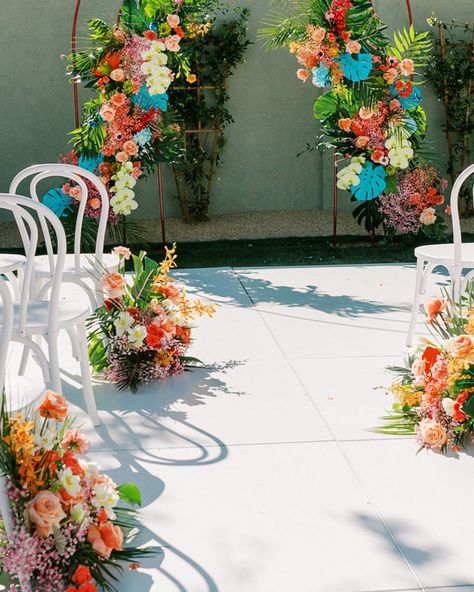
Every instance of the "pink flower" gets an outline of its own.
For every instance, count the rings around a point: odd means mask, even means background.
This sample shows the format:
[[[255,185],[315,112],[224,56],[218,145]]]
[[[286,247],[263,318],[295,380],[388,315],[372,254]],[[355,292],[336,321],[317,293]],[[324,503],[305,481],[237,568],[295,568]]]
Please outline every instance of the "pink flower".
[[[361,50],[361,45],[358,41],[352,40],[353,41],[349,41],[346,45],[346,51],[349,53],[354,54],[358,54]]]
[[[115,117],[116,111],[115,109],[111,107],[108,103],[106,103],[101,107],[100,114],[103,120],[109,123],[113,121]]]
[[[87,437],[80,432],[79,430],[75,429],[70,429],[65,432],[62,440],[60,445],[63,450],[69,450],[73,452],[77,452],[82,455],[86,453],[89,447],[89,443]]]
[[[119,68],[113,70],[110,74],[110,78],[116,82],[120,82],[124,80],[125,76],[123,69]]]
[[[173,14],[169,14],[167,17],[167,22],[169,26],[173,29],[175,29],[180,23],[180,17],[177,15]]]
[[[53,527],[59,527],[60,523],[66,516],[61,506],[60,500],[55,494],[50,491],[40,491],[28,504],[28,512],[31,522],[35,525],[37,533],[39,537],[47,537],[53,533]]]
[[[414,71],[414,62],[410,59],[406,58],[401,62],[400,67],[400,71],[403,76],[410,76]]]
[[[126,281],[123,275],[116,272],[114,272],[109,274],[101,280],[101,285],[103,289],[107,292],[110,298],[119,298],[123,295],[125,291]]]
[[[115,157],[117,161],[121,163],[125,163],[129,158],[129,156],[126,151],[121,151],[117,153]]]
[[[389,104],[389,106],[390,110],[395,111],[399,109],[400,109],[401,105],[399,100],[397,99],[392,99]]]
[[[303,81],[305,83],[309,76],[308,71],[302,68],[300,69],[298,69],[297,74],[298,79]]]
[[[132,254],[130,249],[126,247],[122,246],[118,246],[113,249],[111,253],[114,255],[118,256],[126,260],[129,260]]]
[[[179,35],[173,35],[166,38],[165,38],[164,42],[167,50],[173,52],[179,52],[180,48],[180,44],[181,38]]]

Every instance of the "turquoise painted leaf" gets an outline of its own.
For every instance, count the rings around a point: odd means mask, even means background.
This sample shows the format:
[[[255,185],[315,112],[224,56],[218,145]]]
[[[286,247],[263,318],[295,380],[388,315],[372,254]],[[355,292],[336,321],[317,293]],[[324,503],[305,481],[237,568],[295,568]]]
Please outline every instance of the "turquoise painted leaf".
[[[354,82],[359,82],[367,79],[369,76],[372,69],[372,55],[367,53],[352,54],[345,52],[337,58],[343,72],[345,78]]]
[[[60,187],[49,190],[43,197],[42,203],[55,213],[58,218],[62,217],[67,210],[70,209],[73,200],[67,195],[63,193],[62,189]]]
[[[104,159],[103,155],[98,154],[98,155],[89,156],[81,155],[78,160],[78,166],[90,172],[94,173],[98,167],[103,161]]]
[[[351,191],[354,197],[359,201],[369,201],[378,197],[386,188],[386,180],[387,174],[384,168],[380,165],[375,167],[371,162],[367,162],[364,166],[359,176],[360,181],[359,184],[351,187]]]
[[[422,100],[422,94],[418,87],[413,87],[412,93],[407,97],[400,97],[394,85],[390,85],[390,90],[395,97],[397,97],[403,109],[409,110],[417,107],[421,104]]]
[[[142,85],[139,91],[131,96],[132,101],[144,110],[147,111],[151,110],[153,108],[158,109],[164,112],[167,111],[168,105],[168,98],[169,98],[167,93],[156,95],[150,95],[146,85]]]

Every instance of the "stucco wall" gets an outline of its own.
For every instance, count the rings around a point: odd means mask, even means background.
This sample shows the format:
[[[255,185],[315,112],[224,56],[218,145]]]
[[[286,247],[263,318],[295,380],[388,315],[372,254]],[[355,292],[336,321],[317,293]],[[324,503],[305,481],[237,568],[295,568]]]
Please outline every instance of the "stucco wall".
[[[263,210],[310,209],[327,208],[331,205],[332,173],[329,160],[315,154],[295,158],[317,131],[317,124],[312,116],[312,106],[317,90],[309,84],[304,85],[295,80],[295,59],[284,50],[266,53],[256,39],[256,32],[269,9],[269,0],[231,0],[231,4],[248,6],[253,12],[248,36],[256,43],[250,47],[246,61],[230,81],[231,110],[236,122],[227,130],[228,142],[212,198],[211,214]],[[72,90],[64,74],[65,65],[60,56],[68,51],[70,44],[70,31],[74,0],[42,0],[33,2],[1,2],[0,9],[0,81],[1,126],[0,163],[1,190],[6,190],[9,180],[19,169],[36,162],[56,161],[58,154],[68,151],[67,134],[73,126]],[[443,18],[469,18],[473,12],[474,0],[412,0],[416,23],[419,28],[426,28],[426,18],[433,11]],[[79,38],[86,35],[85,20],[96,15],[112,22],[121,0],[83,0],[80,16]],[[375,5],[391,31],[407,23],[405,0],[378,0]],[[157,212],[156,185],[154,179],[140,185],[138,216],[146,218],[154,217]],[[441,129],[442,107],[425,90],[432,137],[442,155],[445,143]],[[178,214],[172,183],[167,180],[167,210],[168,215]],[[342,204],[349,202],[341,195]]]

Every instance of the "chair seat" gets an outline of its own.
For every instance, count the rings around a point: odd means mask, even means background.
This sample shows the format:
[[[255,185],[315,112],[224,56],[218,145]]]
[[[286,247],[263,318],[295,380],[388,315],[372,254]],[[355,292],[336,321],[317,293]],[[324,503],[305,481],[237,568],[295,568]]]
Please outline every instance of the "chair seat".
[[[90,315],[90,309],[87,303],[80,303],[65,298],[60,300],[58,308],[59,326],[60,329],[68,328],[76,325]],[[47,334],[49,311],[49,301],[34,301],[29,303],[28,308],[27,320],[25,332],[29,335]],[[13,338],[18,334],[19,312],[19,306],[14,304],[14,313]],[[0,327],[3,316],[3,306],[0,306]]]
[[[26,258],[24,255],[16,254],[10,254],[0,254],[0,273],[4,274],[11,273],[18,270],[22,268],[26,262]]]
[[[454,246],[451,242],[450,244],[437,244],[420,246],[415,249],[415,256],[420,259],[424,259],[429,262],[443,264],[450,266],[453,266],[454,256]],[[474,243],[464,243],[462,246],[462,261],[463,267],[474,267]]]
[[[39,403],[46,389],[45,383],[40,380],[33,381],[23,376],[11,376],[7,375],[5,382],[5,391],[7,408],[10,413],[14,413]]]
[[[81,267],[79,277],[83,278],[87,278],[91,277],[91,272],[94,272],[94,266],[95,256],[92,254],[81,254],[80,259],[80,265]],[[35,273],[37,277],[50,277],[50,267],[48,255],[35,256]],[[75,259],[74,254],[67,254],[63,274],[63,280],[70,280],[77,276],[75,269]],[[116,271],[119,264],[119,257],[112,254],[103,254],[102,264],[111,271]],[[100,264],[97,264],[97,269],[101,268]]]

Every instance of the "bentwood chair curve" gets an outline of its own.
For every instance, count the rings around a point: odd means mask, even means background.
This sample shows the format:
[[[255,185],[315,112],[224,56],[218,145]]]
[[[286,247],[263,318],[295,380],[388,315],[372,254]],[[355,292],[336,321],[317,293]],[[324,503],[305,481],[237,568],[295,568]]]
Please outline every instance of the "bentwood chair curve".
[[[459,176],[453,186],[451,193],[450,201],[453,231],[453,242],[448,244],[437,244],[420,246],[415,249],[415,254],[417,261],[417,268],[415,290],[407,341],[407,346],[411,346],[416,328],[417,317],[419,310],[420,296],[425,293],[426,280],[436,267],[444,267],[449,273],[451,284],[452,294],[456,298],[464,288],[472,276],[472,272],[468,273],[463,277],[463,270],[474,270],[474,243],[462,243],[461,227],[459,213],[459,193],[464,183],[474,172],[474,164],[470,164]]]

